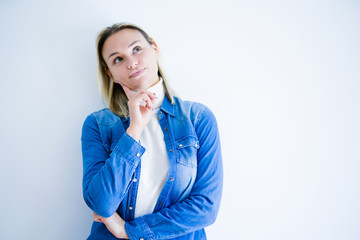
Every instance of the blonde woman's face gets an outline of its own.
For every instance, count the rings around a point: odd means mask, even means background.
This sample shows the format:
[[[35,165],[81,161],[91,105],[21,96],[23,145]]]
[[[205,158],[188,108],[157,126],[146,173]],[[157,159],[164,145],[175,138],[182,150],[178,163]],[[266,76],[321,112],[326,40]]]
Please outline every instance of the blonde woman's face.
[[[102,55],[108,67],[109,71],[108,73],[114,82],[122,84],[135,91],[142,89],[146,89],[159,82],[157,60],[159,54],[155,45],[150,45],[142,35],[141,33],[136,30],[130,29],[124,29],[112,35],[105,41],[102,52]]]

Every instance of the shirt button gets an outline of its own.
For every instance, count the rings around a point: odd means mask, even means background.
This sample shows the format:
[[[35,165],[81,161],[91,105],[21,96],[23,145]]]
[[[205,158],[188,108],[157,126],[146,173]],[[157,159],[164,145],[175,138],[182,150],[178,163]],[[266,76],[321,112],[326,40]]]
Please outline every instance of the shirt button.
[[[137,182],[137,179],[135,178],[134,177],[133,182]]]
[[[162,206],[164,204],[160,202],[159,205],[160,206]]]
[[[179,143],[179,147],[182,147],[184,145],[180,144]]]
[[[159,114],[162,114],[162,111],[160,111]]]
[[[137,153],[136,156],[139,157],[140,155],[140,153]]]
[[[170,148],[169,152],[173,152],[172,148],[171,150]]]
[[[172,177],[170,177],[169,180],[172,181],[175,179]]]
[[[163,129],[166,131],[169,129],[167,128]]]
[[[131,206],[130,205],[129,210],[133,210],[133,207]]]

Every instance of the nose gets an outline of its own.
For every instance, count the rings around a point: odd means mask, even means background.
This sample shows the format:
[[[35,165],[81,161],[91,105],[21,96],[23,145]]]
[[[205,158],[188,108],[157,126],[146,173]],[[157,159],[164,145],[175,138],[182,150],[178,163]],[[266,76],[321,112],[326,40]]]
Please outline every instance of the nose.
[[[132,58],[128,60],[128,69],[130,70],[136,68],[138,64],[138,62],[136,58]]]

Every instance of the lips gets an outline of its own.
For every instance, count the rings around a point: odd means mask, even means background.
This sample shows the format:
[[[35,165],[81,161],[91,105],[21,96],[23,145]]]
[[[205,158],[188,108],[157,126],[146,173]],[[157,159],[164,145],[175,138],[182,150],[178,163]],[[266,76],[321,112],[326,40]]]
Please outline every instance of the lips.
[[[130,75],[130,78],[134,78],[138,76],[144,72],[145,68],[144,68],[142,69],[141,69],[137,71]]]

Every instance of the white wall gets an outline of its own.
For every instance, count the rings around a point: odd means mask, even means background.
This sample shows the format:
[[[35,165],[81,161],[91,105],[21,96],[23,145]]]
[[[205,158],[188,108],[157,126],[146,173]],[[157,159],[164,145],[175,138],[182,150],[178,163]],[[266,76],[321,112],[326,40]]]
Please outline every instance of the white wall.
[[[360,239],[360,126],[360,5],[358,1],[343,0],[333,1],[232,1],[228,0],[218,1],[139,1],[84,1],[15,1],[0,1],[0,176],[1,202],[0,239],[85,239],[90,230],[91,212],[83,202],[81,189],[82,167],[80,140],[82,122],[88,114],[104,106],[98,96],[95,80],[95,36],[102,28],[116,22],[127,21],[140,25],[153,36],[162,50],[164,66],[174,87],[183,98],[203,102],[213,110],[217,117],[221,133],[225,173],[223,200],[217,223],[208,228],[209,239],[295,240],[300,239]]]

